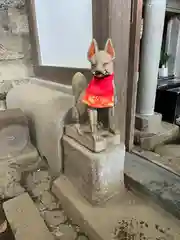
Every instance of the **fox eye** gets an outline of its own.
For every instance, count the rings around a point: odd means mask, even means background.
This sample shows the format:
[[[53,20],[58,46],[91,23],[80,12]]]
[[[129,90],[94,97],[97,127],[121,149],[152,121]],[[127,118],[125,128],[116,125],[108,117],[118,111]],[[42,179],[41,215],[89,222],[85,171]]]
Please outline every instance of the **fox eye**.
[[[103,65],[104,67],[108,65],[108,63],[103,63]]]
[[[91,63],[92,68],[96,67],[96,63]]]

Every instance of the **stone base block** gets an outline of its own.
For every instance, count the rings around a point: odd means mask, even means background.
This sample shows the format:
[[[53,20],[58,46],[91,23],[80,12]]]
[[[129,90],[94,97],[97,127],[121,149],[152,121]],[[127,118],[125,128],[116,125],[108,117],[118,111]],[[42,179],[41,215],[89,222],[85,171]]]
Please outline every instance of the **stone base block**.
[[[120,143],[120,134],[117,134],[115,135],[107,131],[101,130],[99,130],[99,134],[101,138],[98,142],[94,140],[90,131],[90,127],[86,125],[82,125],[81,128],[83,134],[82,135],[78,133],[77,129],[74,124],[70,124],[65,127],[65,134],[70,137],[74,139],[80,143],[82,145],[94,152],[99,152],[103,151],[110,145],[119,145]]]
[[[180,225],[179,221],[156,205],[152,203],[148,199],[141,195],[140,198],[122,188],[120,193],[114,198],[106,203],[106,205],[100,207],[98,206],[94,207],[87,202],[79,193],[77,190],[65,176],[61,175],[52,185],[52,191],[61,202],[63,208],[66,212],[73,223],[78,225],[88,236],[90,240],[131,239],[172,239],[176,240],[180,239]]]
[[[52,235],[49,231],[39,213],[33,202],[30,197],[27,193],[25,193],[15,198],[5,202],[3,205],[4,211],[10,225],[14,234],[14,236],[16,240],[24,240],[22,239],[31,240],[52,240],[54,239]]]
[[[83,146],[76,141],[66,136],[63,137],[64,155],[64,173],[77,189],[78,189],[82,196],[86,198],[92,205],[99,204],[105,201],[112,197],[119,192],[124,182],[124,166],[125,152],[125,148],[123,144],[108,147],[106,150],[100,153],[93,153]]]
[[[172,140],[176,139],[179,135],[179,127],[176,125],[164,122],[162,122],[159,129],[155,132],[145,132],[136,130],[134,138],[135,144],[140,145],[141,148],[145,150],[154,150],[154,149],[157,145],[172,141]]]
[[[154,115],[151,115],[149,116],[136,114],[135,123],[135,127],[137,130],[149,132],[153,133],[158,131],[161,125],[162,117],[162,115],[158,113],[154,113]]]

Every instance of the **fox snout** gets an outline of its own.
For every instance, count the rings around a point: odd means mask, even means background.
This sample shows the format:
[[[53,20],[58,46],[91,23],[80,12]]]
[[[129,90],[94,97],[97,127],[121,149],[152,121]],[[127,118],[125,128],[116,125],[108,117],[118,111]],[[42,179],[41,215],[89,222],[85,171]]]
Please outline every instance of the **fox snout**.
[[[98,70],[92,71],[93,75],[100,78],[106,76],[110,74],[107,70],[101,69],[103,70]]]

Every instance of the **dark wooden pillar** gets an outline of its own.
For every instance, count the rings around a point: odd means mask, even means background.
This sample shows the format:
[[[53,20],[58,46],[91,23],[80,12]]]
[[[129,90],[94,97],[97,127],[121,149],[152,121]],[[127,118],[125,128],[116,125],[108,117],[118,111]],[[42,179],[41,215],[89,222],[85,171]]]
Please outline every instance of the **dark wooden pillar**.
[[[125,143],[126,133],[126,123],[127,101],[128,78],[129,50],[130,26],[132,15],[132,0],[93,0],[93,15],[94,23],[93,21],[94,36],[102,50],[108,37],[112,38],[113,44],[115,48],[116,53],[115,66],[115,82],[117,93],[118,98],[118,102],[116,108],[116,126],[120,129],[121,135],[121,140]]]
[[[109,36],[109,0],[92,0],[92,4],[93,20],[93,33],[94,37],[98,43],[99,48],[102,49],[104,48],[105,44],[106,41]]]
[[[129,152],[132,148],[133,146],[134,136],[135,115],[136,107],[136,100],[137,90],[139,61],[140,41],[141,23],[142,13],[143,1],[141,0],[132,0],[130,28],[130,32],[129,53],[129,64],[128,73],[127,102],[126,123],[126,147]]]
[[[129,45],[130,22],[131,8],[131,0],[109,0],[109,35],[112,39],[115,49],[116,53],[115,66],[115,82],[118,100],[116,108],[116,124],[120,131],[121,135],[121,139],[124,143],[125,141],[126,115],[127,90],[128,82],[128,67]]]

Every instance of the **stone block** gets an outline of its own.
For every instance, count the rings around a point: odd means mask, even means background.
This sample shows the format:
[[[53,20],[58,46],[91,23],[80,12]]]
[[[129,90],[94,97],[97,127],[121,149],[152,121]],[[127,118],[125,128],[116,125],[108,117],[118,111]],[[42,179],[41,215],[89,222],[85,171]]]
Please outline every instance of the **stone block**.
[[[15,198],[5,202],[3,205],[4,211],[10,225],[14,234],[16,240],[25,240],[23,239],[30,240],[52,240],[54,239],[50,232],[48,230],[45,224],[33,202],[30,197],[27,193],[25,193]]]
[[[152,203],[149,199],[142,195],[139,196],[121,187],[121,192],[114,198],[108,201],[105,206],[97,206],[95,207],[91,205],[83,198],[72,184],[65,176],[61,175],[53,184],[52,191],[61,202],[63,208],[66,212],[73,223],[78,225],[88,236],[90,240],[99,240],[122,239],[142,239],[142,235],[146,239],[169,239],[180,240],[180,222],[155,204]],[[128,238],[123,238],[125,236]]]
[[[135,123],[135,127],[137,130],[149,132],[153,133],[158,131],[156,130],[159,130],[161,123],[162,119],[162,115],[158,113],[154,113],[153,115],[148,115],[150,116],[144,115],[142,115],[136,114]]]
[[[115,195],[120,191],[121,187],[124,183],[124,168],[125,148],[123,144],[109,146],[106,150],[100,153],[94,153],[78,143],[78,142],[66,136],[63,137],[64,155],[64,173],[68,178],[86,199],[93,205],[100,204],[106,201]]]
[[[25,84],[19,85],[14,88],[10,90],[7,96],[7,108],[21,108],[29,119],[29,125],[32,141],[39,151],[41,155],[46,158],[51,171],[53,175],[59,175],[62,169],[62,153],[61,140],[64,130],[64,122],[66,117],[69,110],[73,104],[73,97],[70,95],[41,86],[34,84],[28,83],[30,84]]]
[[[79,134],[75,125],[71,124],[65,126],[65,135],[66,135],[74,139],[87,148],[91,151],[95,152],[99,152],[103,151],[110,145],[119,145],[120,143],[120,134],[117,134],[115,135],[107,131],[99,130],[100,140],[96,141],[94,140],[90,131],[90,126],[85,125],[81,125],[80,127],[82,132],[82,134]]]
[[[159,129],[155,132],[151,133],[152,132],[135,131],[135,144],[141,145],[140,146],[141,148],[145,150],[154,150],[155,147],[160,144],[164,143],[169,142],[175,139],[179,136],[179,127],[176,125],[164,122],[162,122]]]

